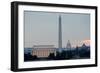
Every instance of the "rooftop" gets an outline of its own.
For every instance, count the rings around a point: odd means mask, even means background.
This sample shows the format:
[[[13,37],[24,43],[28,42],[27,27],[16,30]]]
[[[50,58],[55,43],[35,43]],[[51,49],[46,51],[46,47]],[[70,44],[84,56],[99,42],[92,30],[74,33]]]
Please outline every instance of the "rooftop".
[[[55,48],[54,45],[34,45],[33,48]]]

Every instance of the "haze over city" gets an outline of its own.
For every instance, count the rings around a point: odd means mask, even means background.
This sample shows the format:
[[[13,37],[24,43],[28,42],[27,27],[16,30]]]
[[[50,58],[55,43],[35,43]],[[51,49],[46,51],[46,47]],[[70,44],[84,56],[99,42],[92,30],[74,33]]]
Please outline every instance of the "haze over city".
[[[79,46],[81,46],[84,42],[86,45],[90,45],[90,16],[89,14],[69,13],[58,13],[42,12],[36,12],[28,11],[24,11],[24,36],[25,34],[24,39],[24,47],[32,47],[34,45],[55,45],[53,46],[58,47],[58,31],[59,33],[58,29],[59,25],[58,26],[59,22],[59,15],[61,16],[62,32],[62,47],[66,47],[68,40],[70,40],[72,47]]]

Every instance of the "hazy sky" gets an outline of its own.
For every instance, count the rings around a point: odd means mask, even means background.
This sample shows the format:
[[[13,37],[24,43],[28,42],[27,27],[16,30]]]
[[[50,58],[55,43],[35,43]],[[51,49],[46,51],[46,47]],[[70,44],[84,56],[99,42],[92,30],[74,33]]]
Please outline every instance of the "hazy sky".
[[[76,13],[78,14],[72,13],[57,13],[41,12],[36,12],[28,11],[24,11],[24,47],[31,47],[35,45],[55,45],[55,47],[58,47],[58,33],[59,15],[61,15],[62,27],[62,46],[65,47],[66,47],[67,42],[69,39],[72,45],[73,46],[78,45],[82,45],[82,41],[87,40],[91,39],[90,38],[90,15],[88,14],[80,14]]]

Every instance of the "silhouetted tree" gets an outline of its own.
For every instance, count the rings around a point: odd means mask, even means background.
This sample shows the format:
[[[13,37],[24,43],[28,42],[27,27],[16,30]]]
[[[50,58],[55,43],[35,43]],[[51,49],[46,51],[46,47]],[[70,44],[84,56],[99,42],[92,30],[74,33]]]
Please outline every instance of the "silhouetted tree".
[[[35,55],[31,58],[34,60],[38,59],[39,58]]]
[[[73,57],[72,52],[71,50],[67,50],[67,59],[71,59]]]
[[[76,55],[79,56],[79,47],[77,45],[76,50]]]
[[[38,57],[36,55],[32,56],[29,52],[28,54],[24,54],[24,61],[33,61],[38,59]]]
[[[54,59],[59,60],[61,59],[61,53],[57,51],[56,54],[56,58]]]
[[[55,59],[55,57],[54,53],[50,53],[48,57],[50,59]]]
[[[61,54],[61,59],[66,59],[67,57],[67,52],[66,51],[62,51]]]

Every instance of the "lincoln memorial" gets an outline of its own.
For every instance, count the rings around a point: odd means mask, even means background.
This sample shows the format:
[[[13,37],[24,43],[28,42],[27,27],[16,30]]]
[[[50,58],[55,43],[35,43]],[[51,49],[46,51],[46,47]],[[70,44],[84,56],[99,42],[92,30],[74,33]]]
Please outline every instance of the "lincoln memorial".
[[[55,49],[54,45],[34,45],[33,48],[32,55],[34,56],[35,55],[40,58],[45,57],[47,57],[51,54],[49,53],[54,53],[56,56],[56,47]]]

